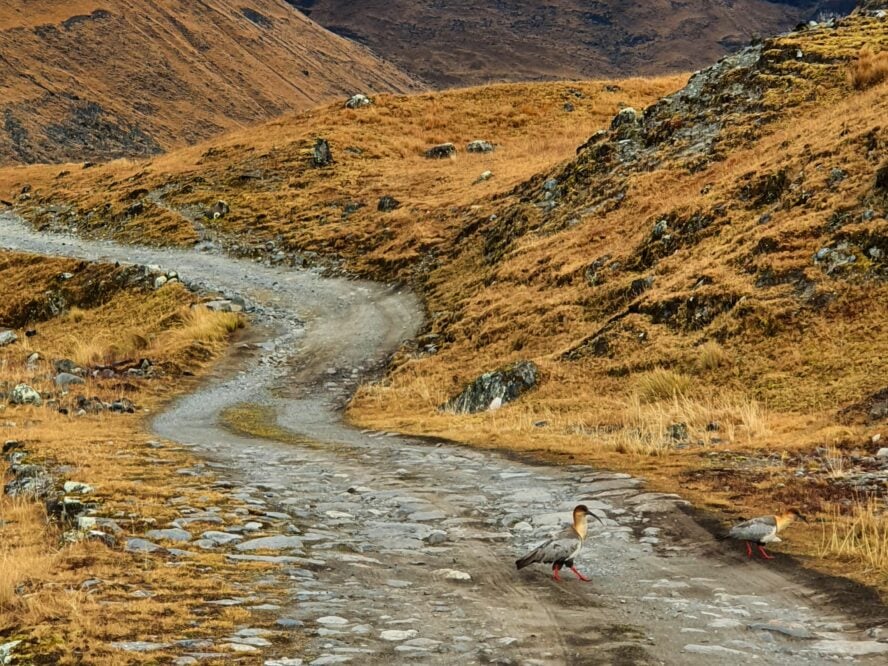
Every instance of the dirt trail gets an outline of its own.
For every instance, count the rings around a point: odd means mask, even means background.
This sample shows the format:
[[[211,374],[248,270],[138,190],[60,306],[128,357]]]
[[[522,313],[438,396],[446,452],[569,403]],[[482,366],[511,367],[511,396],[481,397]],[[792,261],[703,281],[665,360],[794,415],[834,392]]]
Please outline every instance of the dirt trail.
[[[306,662],[378,664],[417,660],[423,663],[583,664],[612,663],[713,664],[717,663],[814,664],[850,661],[885,663],[888,643],[875,640],[885,632],[862,624],[873,619],[859,603],[842,605],[834,587],[798,570],[783,557],[770,564],[746,561],[736,547],[719,544],[683,510],[681,498],[646,492],[639,480],[582,466],[559,467],[529,463],[453,445],[425,443],[387,433],[360,432],[341,423],[340,405],[363,377],[374,374],[397,344],[416,333],[422,314],[414,295],[383,285],[338,279],[195,252],[141,248],[39,234],[0,214],[0,247],[78,257],[162,265],[192,284],[247,298],[262,342],[233,360],[204,389],[180,400],[153,423],[158,434],[192,447],[248,502],[290,522],[288,549],[277,554],[279,567],[268,585],[289,591],[256,611],[276,613],[309,634]],[[564,522],[571,507],[582,499],[606,524],[592,524],[588,544],[578,563],[594,581],[553,583],[543,567],[515,572],[512,559]],[[301,437],[305,443],[262,440],[233,433],[218,424],[222,410],[246,402],[274,410],[279,426]],[[254,557],[248,549],[231,557]]]

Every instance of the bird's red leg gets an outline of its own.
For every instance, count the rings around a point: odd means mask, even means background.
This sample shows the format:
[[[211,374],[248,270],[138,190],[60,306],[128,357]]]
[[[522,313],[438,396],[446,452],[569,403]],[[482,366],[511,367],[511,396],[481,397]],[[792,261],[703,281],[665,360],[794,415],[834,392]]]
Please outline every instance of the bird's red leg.
[[[584,582],[588,582],[591,580],[590,579],[579,572],[575,566],[571,566],[573,567],[570,567],[571,571],[576,575],[578,579]]]
[[[767,553],[762,545],[758,545],[758,549],[761,554],[763,558],[769,560],[774,559],[772,556]]]
[[[753,552],[752,550],[751,543],[747,541],[746,543],[747,553],[748,558],[753,558]]]
[[[559,573],[560,569],[560,565],[554,565],[553,568],[553,579],[556,581],[561,582],[561,581]]]

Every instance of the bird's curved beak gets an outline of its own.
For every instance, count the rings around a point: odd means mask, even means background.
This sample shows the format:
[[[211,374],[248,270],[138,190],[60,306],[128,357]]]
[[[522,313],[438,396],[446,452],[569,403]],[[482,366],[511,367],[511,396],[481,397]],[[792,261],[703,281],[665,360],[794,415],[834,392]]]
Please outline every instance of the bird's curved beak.
[[[605,525],[604,521],[597,515],[591,511],[587,511],[586,515],[595,518],[600,524]]]

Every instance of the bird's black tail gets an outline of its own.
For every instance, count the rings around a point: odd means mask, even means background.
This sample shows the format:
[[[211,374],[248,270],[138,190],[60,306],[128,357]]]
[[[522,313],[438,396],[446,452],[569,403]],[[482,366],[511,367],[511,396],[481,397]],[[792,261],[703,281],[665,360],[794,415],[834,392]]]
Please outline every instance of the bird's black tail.
[[[519,570],[534,563],[535,561],[536,552],[534,551],[521,558],[516,560],[516,568]]]

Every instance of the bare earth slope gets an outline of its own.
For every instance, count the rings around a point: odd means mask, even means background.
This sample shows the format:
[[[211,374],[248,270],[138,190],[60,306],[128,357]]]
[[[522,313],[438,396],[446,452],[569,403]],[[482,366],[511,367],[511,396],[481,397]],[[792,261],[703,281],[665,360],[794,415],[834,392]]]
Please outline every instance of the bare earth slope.
[[[373,0],[357,3],[347,0],[288,0],[326,28],[359,41],[410,72],[437,85],[463,85],[489,82],[649,74],[693,70],[748,42],[751,36],[776,34],[825,11],[847,12],[855,3],[847,0],[770,2],[765,0],[739,0],[733,3],[693,0],[689,2],[601,0],[593,2],[573,0],[486,2],[411,0]]]
[[[10,0],[0,8],[0,163],[52,162],[153,154],[170,147],[194,142],[230,129],[356,91],[403,91],[415,88],[411,78],[357,45],[323,29],[280,0],[215,0],[139,2],[132,0],[71,0],[64,2]]]

